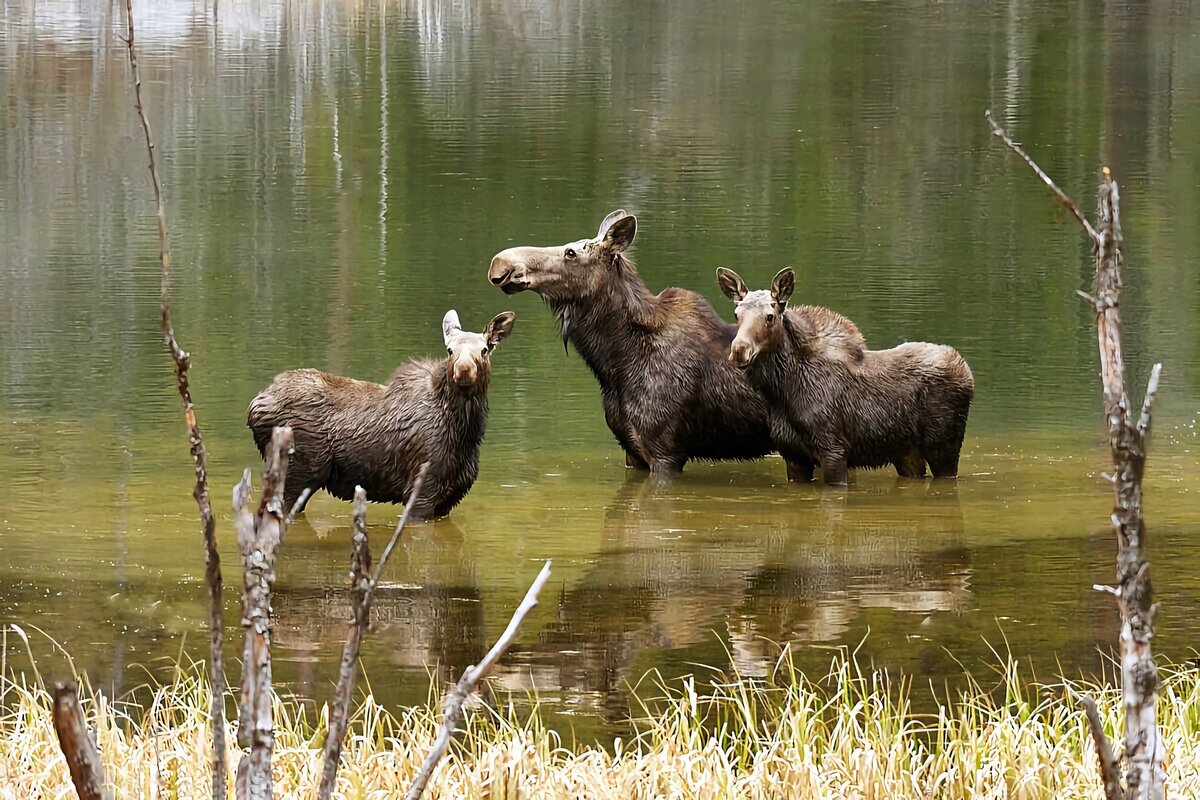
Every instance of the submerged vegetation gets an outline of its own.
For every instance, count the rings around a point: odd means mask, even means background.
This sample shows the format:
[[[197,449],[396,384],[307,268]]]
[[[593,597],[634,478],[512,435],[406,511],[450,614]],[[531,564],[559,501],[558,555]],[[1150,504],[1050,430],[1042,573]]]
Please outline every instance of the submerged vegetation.
[[[862,668],[849,655],[836,656],[827,675],[815,680],[796,671],[786,651],[771,681],[700,675],[661,689],[660,698],[647,703],[630,739],[570,748],[540,721],[536,703],[528,714],[511,705],[499,713],[479,705],[430,782],[429,797],[498,798],[802,797],[855,798],[1082,798],[1100,795],[1099,771],[1079,698],[1084,692],[1096,695],[1109,736],[1120,730],[1119,693],[1103,686],[1066,682],[1043,685],[1022,676],[1014,659],[1006,661],[993,688],[972,683],[932,714],[913,713],[906,683]],[[109,780],[118,797],[188,798],[206,794],[209,784],[209,696],[204,669],[182,669],[145,704],[129,707],[87,692],[83,706],[96,734]],[[441,722],[436,702],[391,714],[368,696],[359,706],[349,728],[335,797],[393,797],[407,789]],[[50,692],[21,678],[5,680],[0,735],[0,779],[8,797],[60,797],[71,790],[50,720]],[[1160,701],[1161,728],[1166,736],[1168,791],[1171,796],[1200,796],[1200,670],[1178,667],[1166,670]],[[311,796],[319,779],[327,716],[288,701],[276,700],[274,770],[278,797]]]

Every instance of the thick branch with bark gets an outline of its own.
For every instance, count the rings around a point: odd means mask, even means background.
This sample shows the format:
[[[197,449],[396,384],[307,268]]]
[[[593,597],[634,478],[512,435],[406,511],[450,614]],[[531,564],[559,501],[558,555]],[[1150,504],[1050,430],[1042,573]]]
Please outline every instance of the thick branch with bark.
[[[77,794],[80,800],[102,800],[106,795],[104,788],[105,779],[103,769],[96,746],[88,729],[80,706],[77,690],[74,685],[57,684],[54,690],[53,721],[56,733]]]
[[[293,444],[292,428],[279,427],[274,429],[271,443],[266,454],[261,501],[257,513],[252,513],[248,507],[252,490],[249,469],[235,489],[233,506],[236,518],[239,548],[243,559],[243,626],[246,630],[241,693],[239,707],[239,737],[241,745],[250,749],[239,764],[236,785],[237,800],[270,800],[273,795],[271,764],[274,741],[272,679],[270,644],[270,611],[275,572],[276,551],[284,529],[283,491],[289,457]]]
[[[425,462],[420,469],[401,517],[387,546],[372,575],[366,524],[367,492],[360,486],[356,488],[354,501],[350,596],[353,615],[349,627],[347,640],[344,646],[335,698],[330,714],[328,730],[323,753],[323,769],[317,795],[319,800],[330,800],[334,789],[343,743],[349,720],[349,708],[355,682],[358,657],[369,625],[371,603],[379,578],[395,544],[399,539],[407,523],[409,511],[419,499],[429,462]]]
[[[1123,238],[1120,224],[1119,189],[1108,168],[1104,166],[1098,191],[1096,225],[1091,225],[1070,199],[994,121],[988,111],[987,116],[995,134],[1017,153],[1053,191],[1084,227],[1091,241],[1097,267],[1092,294],[1081,293],[1095,311],[1107,431],[1113,460],[1114,509],[1111,519],[1118,542],[1116,587],[1097,587],[1116,595],[1121,612],[1120,647],[1127,765],[1123,792],[1119,781],[1104,776],[1108,800],[1127,797],[1133,800],[1162,800],[1165,790],[1165,750],[1156,721],[1156,704],[1159,679],[1151,648],[1155,612],[1148,564],[1145,558],[1146,534],[1142,510],[1142,487],[1153,400],[1162,366],[1154,365],[1139,417],[1135,421],[1125,385],[1119,310]],[[1111,749],[1098,725],[1090,726],[1102,761]]]
[[[225,684],[222,654],[223,627],[222,618],[222,578],[207,476],[206,452],[190,392],[188,372],[190,364],[189,354],[177,343],[170,315],[170,279],[171,257],[165,206],[155,158],[155,147],[141,97],[141,81],[135,46],[135,26],[131,0],[125,0],[127,50],[134,90],[135,108],[143,131],[148,157],[148,165],[155,197],[161,268],[160,303],[160,326],[163,339],[174,365],[177,387],[182,402],[196,479],[193,495],[198,505],[205,550],[205,577],[210,599],[210,646],[211,722],[213,731],[212,768],[212,797],[216,800],[224,800],[226,792],[225,735],[225,717],[224,712]]]
[[[514,613],[507,627],[493,646],[478,665],[469,667],[449,693],[443,704],[443,723],[431,751],[415,778],[405,800],[419,800],[438,763],[445,753],[462,717],[464,703],[471,694],[478,690],[480,684],[513,642],[525,617],[537,604],[538,595],[549,578],[551,562],[547,561],[530,587],[525,597]]]

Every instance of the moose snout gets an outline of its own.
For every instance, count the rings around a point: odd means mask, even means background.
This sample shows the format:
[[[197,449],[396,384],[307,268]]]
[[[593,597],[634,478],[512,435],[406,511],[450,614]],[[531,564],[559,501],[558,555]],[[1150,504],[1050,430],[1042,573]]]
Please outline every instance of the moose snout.
[[[525,279],[525,266],[523,260],[510,249],[497,254],[491,261],[488,273],[489,281],[494,285],[499,287],[508,294],[516,293],[528,288],[528,283]]]
[[[752,343],[739,338],[734,340],[730,347],[729,360],[735,365],[741,368],[747,367],[753,360],[757,354],[757,350]]]
[[[477,376],[477,369],[475,364],[470,362],[463,362],[459,361],[454,364],[452,371],[452,378],[456,385],[462,388],[469,388],[476,382]]]
[[[493,285],[500,286],[511,276],[511,268],[504,263],[498,255],[491,260],[488,274],[489,280]]]

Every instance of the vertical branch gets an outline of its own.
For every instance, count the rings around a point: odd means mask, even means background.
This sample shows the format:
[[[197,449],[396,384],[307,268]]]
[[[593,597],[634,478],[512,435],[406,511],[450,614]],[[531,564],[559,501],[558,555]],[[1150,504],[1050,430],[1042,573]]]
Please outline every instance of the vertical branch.
[[[994,121],[989,111],[986,116],[996,134],[1033,169],[1080,222],[1092,242],[1096,268],[1092,294],[1080,293],[1095,311],[1105,414],[1113,464],[1114,508],[1111,519],[1117,539],[1117,587],[1097,587],[1117,596],[1122,620],[1120,635],[1122,693],[1125,710],[1125,753],[1127,761],[1124,793],[1119,782],[1105,775],[1106,795],[1112,800],[1126,796],[1134,800],[1161,800],[1165,794],[1165,748],[1155,719],[1159,679],[1150,644],[1155,613],[1145,545],[1146,534],[1142,510],[1142,487],[1152,406],[1161,371],[1161,363],[1154,366],[1139,418],[1134,419],[1125,385],[1119,309],[1123,237],[1120,224],[1119,191],[1108,167],[1103,168],[1097,199],[1097,221],[1094,227],[1084,218],[1072,201]],[[1100,758],[1112,751],[1098,725],[1091,725]]]
[[[1159,678],[1151,647],[1155,610],[1148,564],[1145,558],[1145,529],[1142,507],[1142,487],[1150,422],[1150,410],[1162,365],[1155,365],[1139,420],[1134,418],[1125,386],[1119,308],[1123,238],[1120,225],[1118,186],[1105,166],[1098,194],[1095,246],[1096,272],[1092,302],[1097,318],[1097,329],[1108,431],[1114,467],[1114,510],[1111,518],[1118,541],[1116,590],[1122,617],[1120,640],[1123,700],[1126,714],[1126,790],[1129,798],[1159,800],[1165,793],[1165,749],[1157,726],[1156,707]]]
[[[538,595],[549,578],[551,562],[547,561],[530,587],[525,597],[514,613],[506,629],[479,664],[468,668],[458,682],[451,690],[443,705],[443,723],[433,746],[406,796],[406,800],[419,800],[439,761],[445,752],[462,716],[464,703],[471,694],[478,690],[480,682],[484,679],[512,643],[525,617],[537,604]]]
[[[57,684],[54,689],[53,721],[61,749],[66,760],[73,784],[80,800],[102,800],[106,795],[104,791],[104,773],[95,744],[88,730],[79,702],[77,690],[74,685]]]
[[[349,707],[355,681],[356,667],[362,643],[369,625],[370,607],[379,578],[394,546],[406,525],[410,508],[417,502],[429,464],[425,462],[421,467],[394,533],[372,575],[366,524],[366,492],[361,486],[356,487],[353,516],[353,547],[351,561],[351,583],[350,596],[353,614],[343,652],[339,675],[324,748],[322,775],[317,794],[318,800],[329,800],[334,790],[343,742],[348,725]]]
[[[205,549],[205,578],[209,593],[211,720],[213,730],[212,771],[212,797],[216,800],[224,800],[226,792],[225,735],[225,719],[224,710],[225,688],[222,653],[223,628],[222,615],[222,578],[207,476],[206,452],[191,396],[188,375],[190,356],[177,342],[170,316],[170,278],[171,258],[165,206],[155,158],[155,147],[141,97],[141,81],[135,46],[135,27],[131,0],[125,0],[126,26],[126,44],[134,90],[135,108],[142,127],[148,155],[148,165],[155,197],[161,268],[160,303],[160,329],[165,344],[174,364],[177,387],[182,402],[196,479],[193,495],[198,506]]]
[[[236,787],[237,800],[269,800],[273,795],[271,764],[274,741],[272,679],[270,645],[270,604],[275,575],[275,556],[284,526],[283,489],[293,438],[292,430],[287,427],[276,427],[266,457],[261,501],[256,515],[248,509],[252,486],[248,469],[234,491],[234,503],[239,547],[243,561],[243,625],[246,629],[239,717],[239,736],[241,745],[250,749],[239,764]]]

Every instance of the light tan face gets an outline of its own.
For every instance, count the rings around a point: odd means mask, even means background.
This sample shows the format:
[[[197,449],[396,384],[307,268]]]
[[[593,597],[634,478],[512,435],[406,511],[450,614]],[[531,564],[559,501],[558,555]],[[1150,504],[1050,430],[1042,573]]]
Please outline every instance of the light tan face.
[[[770,289],[749,291],[741,277],[731,270],[721,267],[717,271],[718,282],[726,296],[735,301],[735,314],[739,328],[730,348],[729,360],[741,368],[749,366],[760,354],[775,352],[782,344],[784,332],[783,319],[787,303],[794,289],[794,271],[790,268],[784,268],[775,276]]]
[[[530,290],[549,300],[564,302],[587,296],[602,286],[617,255],[629,247],[636,235],[636,218],[619,209],[611,213],[602,222],[596,237],[549,247],[513,247],[500,252],[492,259],[488,274],[489,280],[508,294]]]
[[[502,312],[492,319],[481,334],[462,330],[457,313],[453,309],[447,312],[443,320],[443,331],[447,352],[449,376],[459,388],[469,391],[478,388],[486,388],[490,375],[490,357],[497,345],[511,334],[515,318],[514,312]]]

